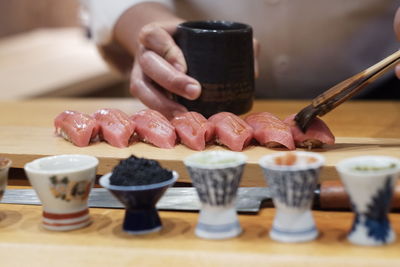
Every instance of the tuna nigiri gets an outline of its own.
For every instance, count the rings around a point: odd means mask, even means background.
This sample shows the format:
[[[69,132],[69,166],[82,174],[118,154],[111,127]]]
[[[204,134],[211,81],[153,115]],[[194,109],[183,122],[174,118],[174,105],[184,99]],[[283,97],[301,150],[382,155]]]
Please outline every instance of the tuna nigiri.
[[[58,135],[71,142],[75,145],[81,147],[89,145],[90,141],[96,139],[99,130],[99,126],[95,119],[89,115],[79,112],[70,110],[66,110],[58,115],[54,120],[55,132]]]
[[[314,118],[311,122],[306,132],[304,134],[299,128],[294,120],[295,114],[289,116],[283,121],[290,126],[296,147],[308,148],[308,149],[320,147],[324,144],[329,144],[331,145],[335,143],[335,138],[334,136],[328,127],[322,120],[318,118]]]
[[[204,150],[207,142],[213,138],[214,130],[214,125],[210,122],[202,115],[196,112],[186,112],[177,116],[170,121],[175,128],[177,134],[180,139],[181,143],[192,149],[197,150]]]
[[[130,117],[136,124],[136,132],[142,141],[150,143],[158,147],[163,148],[174,148],[176,141],[176,135],[174,126],[160,113],[157,111],[149,109],[144,110],[140,111]]]
[[[220,112],[210,117],[209,121],[214,124],[215,128],[216,141],[221,144],[225,145],[230,149],[234,151],[241,151],[249,144],[251,140],[253,135],[253,131],[251,127],[243,120],[239,117],[232,113],[228,112]]]
[[[105,108],[97,111],[93,114],[94,117],[97,121],[100,126],[100,130],[99,134],[100,138],[104,140],[111,145],[117,147],[127,147],[134,133],[135,127],[135,123],[130,119],[128,115],[118,109]]]
[[[290,127],[274,115],[270,113],[266,112],[260,112],[248,115],[245,120],[253,129],[253,136],[260,144],[270,148],[286,146],[285,147],[291,150],[295,150],[295,146],[293,138]]]

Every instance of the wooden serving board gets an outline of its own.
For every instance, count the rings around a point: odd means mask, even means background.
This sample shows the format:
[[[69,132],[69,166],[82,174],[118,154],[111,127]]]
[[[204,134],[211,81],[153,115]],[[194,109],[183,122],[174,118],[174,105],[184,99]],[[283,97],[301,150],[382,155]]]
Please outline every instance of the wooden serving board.
[[[182,145],[178,145],[173,149],[162,149],[141,142],[135,143],[126,148],[116,148],[111,146],[104,142],[95,143],[87,147],[80,148],[75,146],[61,138],[55,136],[53,128],[39,127],[13,126],[0,126],[0,155],[8,157],[13,161],[12,167],[21,168],[28,162],[40,157],[51,155],[66,154],[72,154],[76,153],[96,156],[101,161],[98,170],[98,174],[104,174],[111,171],[112,169],[119,161],[133,154],[137,156],[149,158],[157,160],[165,167],[176,170],[180,175],[180,181],[185,182],[189,182],[190,180],[183,164],[183,159],[188,156],[197,152]],[[400,158],[400,139],[396,138],[374,138],[338,137],[335,145],[313,150],[315,152],[321,153],[326,159],[326,163],[321,175],[321,179],[326,180],[339,179],[335,169],[335,164],[341,159],[354,156],[369,155],[384,155],[398,157]],[[258,161],[261,156],[283,150],[274,150],[259,146],[249,146],[243,151],[248,157],[248,163],[245,169],[244,177],[242,183],[243,186],[264,186],[265,184],[261,169],[258,165]],[[206,148],[209,150],[223,150],[227,148],[219,146],[213,145]]]

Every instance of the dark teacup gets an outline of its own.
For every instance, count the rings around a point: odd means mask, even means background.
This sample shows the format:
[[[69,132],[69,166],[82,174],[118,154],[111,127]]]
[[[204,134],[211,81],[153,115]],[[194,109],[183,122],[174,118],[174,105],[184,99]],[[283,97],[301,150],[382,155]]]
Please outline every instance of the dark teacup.
[[[254,93],[254,62],[252,37],[252,28],[248,25],[236,22],[222,21],[189,21],[178,25],[174,38],[177,44],[181,49],[184,55],[188,68],[187,74],[200,82],[202,88],[202,92],[199,98],[195,100],[189,100],[179,96],[175,96],[175,100],[185,106],[192,111],[196,111],[207,117],[222,111],[228,111],[237,114],[243,114],[250,110],[252,106]]]

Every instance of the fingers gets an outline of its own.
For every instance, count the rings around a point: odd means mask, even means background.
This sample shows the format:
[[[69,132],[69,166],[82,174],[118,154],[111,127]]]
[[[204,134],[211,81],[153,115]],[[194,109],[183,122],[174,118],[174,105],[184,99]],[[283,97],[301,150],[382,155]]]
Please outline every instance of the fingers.
[[[394,23],[394,29],[397,36],[398,40],[400,40],[400,8],[398,8],[395,16]],[[395,68],[395,72],[397,77],[400,79],[400,64],[398,64]]]
[[[155,82],[162,87],[169,91],[182,96],[186,98],[191,100],[195,99],[200,95],[201,87],[199,83],[194,79],[177,70],[156,53],[152,51],[147,50],[142,53],[139,57],[139,62],[144,73],[146,75]]]
[[[153,51],[163,58],[178,70],[184,73],[187,71],[187,66],[182,52],[179,48],[175,43],[171,35],[173,34],[176,29],[176,24],[159,24],[153,23],[147,25],[143,27],[139,35],[139,42],[147,49]]]
[[[400,8],[398,8],[396,14],[395,13],[394,24],[394,29],[398,39],[400,40]]]
[[[143,104],[152,109],[159,111],[169,119],[173,118],[177,114],[188,111],[185,107],[175,102],[170,99],[157,88],[152,83],[149,79],[145,77],[142,71],[141,67],[139,63],[135,62],[131,75],[131,81],[130,90],[131,94],[139,99]]]
[[[258,78],[259,76],[259,69],[258,60],[260,53],[260,45],[258,41],[258,40],[253,38],[253,42],[254,60],[254,68],[255,78]]]
[[[400,79],[400,64],[398,64],[395,68],[395,72],[396,76]]]

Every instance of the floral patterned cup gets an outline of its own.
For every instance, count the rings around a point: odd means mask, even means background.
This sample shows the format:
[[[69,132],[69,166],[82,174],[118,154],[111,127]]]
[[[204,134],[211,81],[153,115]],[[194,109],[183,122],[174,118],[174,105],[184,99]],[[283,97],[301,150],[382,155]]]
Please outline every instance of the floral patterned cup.
[[[42,224],[44,228],[57,231],[64,231],[76,229],[86,226],[91,222],[87,200],[95,179],[98,162],[96,157],[84,155],[59,155],[40,158],[26,164],[24,168],[30,182],[37,194],[43,206],[43,219]]]
[[[208,151],[193,154],[185,159],[184,163],[189,172],[191,179],[200,199],[201,207],[198,223],[196,227],[195,234],[200,237],[207,239],[225,239],[234,237],[240,234],[242,230],[238,220],[235,205],[236,196],[247,157],[242,153],[227,151]]]
[[[276,153],[262,157],[259,162],[264,172],[265,177],[270,188],[276,210],[272,228],[269,234],[272,239],[281,242],[303,242],[315,239],[318,235],[318,231],[315,225],[311,210],[312,203],[319,176],[320,169],[324,162],[324,158],[320,154],[309,152],[284,152],[282,153]]]
[[[392,229],[388,218],[395,182],[400,172],[400,160],[396,158],[383,156],[363,156],[345,159],[339,162],[336,167],[339,173],[351,200],[352,206],[355,216],[352,227],[348,236],[348,240],[354,244],[371,246],[387,244],[395,241],[396,236]]]
[[[5,189],[6,189],[8,177],[9,168],[11,167],[12,161],[9,159],[0,157],[0,200],[1,200],[4,194]]]

